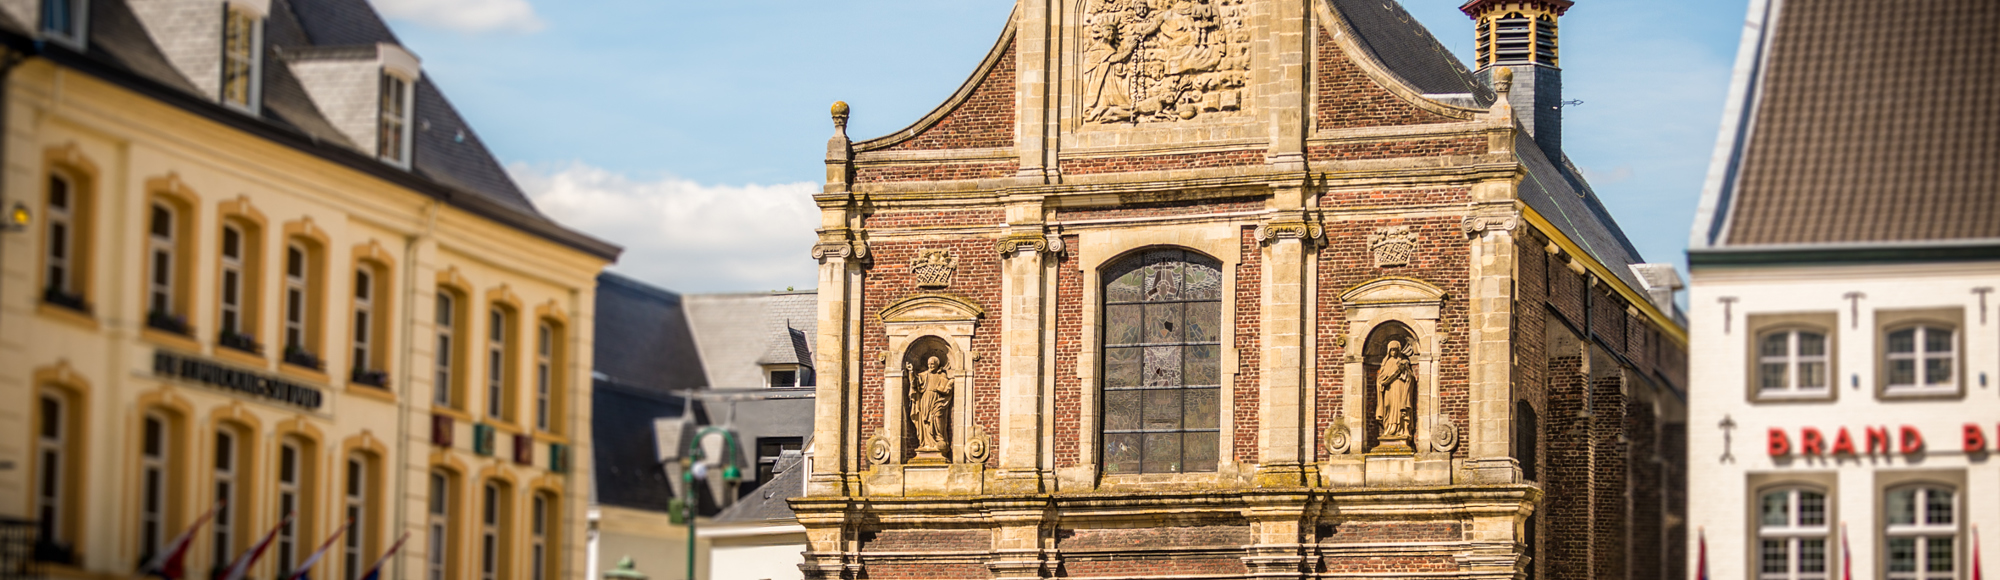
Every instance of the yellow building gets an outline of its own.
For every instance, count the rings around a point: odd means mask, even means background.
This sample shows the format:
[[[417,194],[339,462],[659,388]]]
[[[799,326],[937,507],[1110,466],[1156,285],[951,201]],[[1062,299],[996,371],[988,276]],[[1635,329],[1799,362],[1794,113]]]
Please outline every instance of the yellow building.
[[[365,0],[0,0],[0,41],[5,47],[2,205],[27,210],[28,224],[0,234],[0,516],[35,520],[42,571],[54,578],[128,578],[151,555],[193,526],[188,577],[206,575],[275,530],[277,539],[250,576],[279,577],[325,542],[333,546],[312,577],[354,579],[407,535],[384,578],[583,578],[588,464],[594,278],[620,249],[554,223],[537,212]]]

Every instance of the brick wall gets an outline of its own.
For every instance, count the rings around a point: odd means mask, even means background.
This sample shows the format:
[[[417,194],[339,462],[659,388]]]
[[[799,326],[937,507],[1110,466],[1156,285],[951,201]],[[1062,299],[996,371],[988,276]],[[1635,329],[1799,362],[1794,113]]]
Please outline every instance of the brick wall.
[[[1127,578],[1132,577],[1199,575],[1239,575],[1248,571],[1238,556],[1200,558],[1171,554],[1146,554],[1122,558],[1068,560],[1062,563],[1060,577],[1086,578],[1093,577]]]
[[[1060,222],[1151,217],[1165,217],[1220,214],[1261,210],[1266,207],[1265,197],[1247,197],[1243,198],[1125,204],[1111,207],[1060,208],[1055,211],[1053,220]]]
[[[1389,542],[1458,542],[1467,540],[1464,521],[1407,521],[1385,522],[1370,521],[1366,522],[1346,522],[1324,527],[1328,533],[1320,536],[1319,541],[1326,544],[1367,544]]]
[[[1450,122],[1449,118],[1419,109],[1389,92],[1374,81],[1339,48],[1323,26],[1317,29],[1315,84],[1315,121],[1318,129],[1382,126]]]
[[[874,229],[912,228],[950,226],[991,226],[1005,223],[1005,211],[1000,209],[951,209],[947,210],[888,212],[867,214],[863,216],[862,227]]]
[[[1244,227],[1239,234],[1240,261],[1237,267],[1235,295],[1235,344],[1238,360],[1232,414],[1234,425],[1234,456],[1239,463],[1257,462],[1257,437],[1261,359],[1260,355],[1261,269],[1262,247],[1255,237],[1255,227]]]
[[[1114,157],[1076,158],[1059,160],[1059,165],[1063,174],[1074,175],[1140,171],[1192,169],[1260,165],[1265,162],[1265,151],[1261,149],[1229,151]]]
[[[1307,159],[1313,161],[1358,160],[1410,157],[1426,157],[1485,154],[1488,150],[1488,144],[1484,137],[1457,137],[1459,138],[1415,139],[1361,143],[1347,143],[1312,145],[1307,146]]]
[[[1074,467],[1081,463],[1082,447],[1095,441],[1082,432],[1082,404],[1084,388],[1078,369],[1080,351],[1085,341],[1082,331],[1083,303],[1082,272],[1079,268],[1077,252],[1065,252],[1058,262],[1055,316],[1056,338],[1055,359],[1055,431],[1053,443],[1056,467]],[[1062,236],[1065,247],[1076,248],[1079,242],[1077,235]]]
[[[1546,465],[1542,469],[1544,498],[1540,508],[1543,514],[1540,524],[1546,573],[1550,579],[1591,580],[1589,561],[1591,490],[1591,446],[1586,420],[1582,418],[1585,381],[1580,352],[1550,352],[1546,360],[1548,407],[1544,422],[1548,435],[1545,446]],[[1551,333],[1568,333],[1551,321]]]
[[[1000,178],[1015,175],[1018,163],[1004,162],[1000,163],[909,163],[887,164],[860,164],[855,171],[855,183],[867,183],[922,181],[944,181]]]
[[[1321,207],[1337,207],[1341,208],[1387,206],[1408,206],[1454,204],[1465,203],[1471,200],[1469,187],[1450,187],[1446,188],[1414,189],[1361,190],[1339,190],[1329,192],[1322,197]]]
[[[912,138],[887,148],[891,150],[923,150],[1010,147],[1015,146],[1016,49],[1010,46],[964,102],[947,114],[936,124]]]
[[[960,239],[913,242],[881,242],[870,245],[872,263],[862,273],[862,353],[878,353],[887,351],[887,335],[877,312],[918,292],[907,266],[915,257],[919,249],[950,249],[959,262],[949,288],[945,292],[966,298],[990,313],[1000,313],[1000,257],[991,238],[964,238]],[[991,316],[979,321],[972,340],[972,349],[978,358],[974,363],[971,385],[959,385],[960,389],[971,388],[974,421],[989,434],[999,434],[999,320]],[[883,428],[885,403],[882,385],[886,361],[867,355],[862,362],[861,383],[862,441],[866,441]],[[907,421],[906,417],[894,417],[887,420]],[[914,444],[905,444],[906,452]]]
[[[1325,573],[1338,575],[1375,574],[1395,575],[1413,573],[1444,573],[1457,572],[1461,569],[1455,559],[1449,556],[1423,555],[1408,555],[1404,556],[1323,556],[1321,564]]]
[[[951,563],[929,562],[914,563],[900,562],[871,562],[866,565],[866,578],[873,580],[955,580],[992,578],[991,572],[984,564],[972,563]]]
[[[1133,528],[1083,529],[1066,529],[1057,531],[1058,550],[1091,550],[1171,547],[1192,549],[1221,548],[1235,549],[1255,542],[1246,523],[1235,521],[1217,525]]]
[[[862,533],[860,550],[864,552],[949,552],[984,551],[992,549],[992,532],[982,529],[888,529]]]

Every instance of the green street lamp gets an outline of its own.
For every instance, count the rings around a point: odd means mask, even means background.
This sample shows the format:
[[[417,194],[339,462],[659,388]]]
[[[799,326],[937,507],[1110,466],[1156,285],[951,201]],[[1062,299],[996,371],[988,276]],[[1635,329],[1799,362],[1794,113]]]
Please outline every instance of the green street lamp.
[[[682,475],[686,497],[682,502],[688,530],[687,565],[687,580],[694,580],[696,576],[696,512],[698,505],[698,491],[694,483],[699,480],[705,480],[707,466],[699,462],[705,458],[698,443],[710,433],[719,432],[725,437],[723,479],[727,485],[734,485],[740,481],[740,471],[736,464],[737,443],[734,432],[717,426],[708,426],[700,429],[695,436],[688,441],[687,448],[681,456]]]

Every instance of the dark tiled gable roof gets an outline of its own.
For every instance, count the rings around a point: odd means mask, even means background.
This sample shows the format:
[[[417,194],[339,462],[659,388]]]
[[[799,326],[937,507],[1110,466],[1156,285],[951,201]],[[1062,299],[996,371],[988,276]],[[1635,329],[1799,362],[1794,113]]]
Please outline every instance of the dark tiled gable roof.
[[[638,388],[661,392],[694,390],[707,386],[706,376],[689,328],[681,296],[607,271],[599,276],[597,289],[594,344],[594,370],[611,381]]]
[[[686,406],[686,398],[619,385],[600,380],[594,381],[592,414],[593,482],[596,499],[600,504],[665,512],[673,496],[663,470],[659,468],[660,455],[654,432],[654,419],[681,416]]]
[[[1490,89],[1478,82],[1460,60],[1446,49],[1427,28],[1417,21],[1395,0],[1328,0],[1347,22],[1355,34],[1357,41],[1371,56],[1413,87],[1426,94],[1471,93],[1482,107],[1490,104],[1494,97]]]
[[[615,260],[620,248],[554,223],[539,213],[427,74],[416,83],[411,169],[403,170],[376,160],[330,123],[289,68],[288,58],[343,49],[373,54],[377,43],[401,44],[366,0],[273,0],[266,23],[261,116],[249,117],[212,101],[166,58],[151,34],[133,12],[127,0],[92,0],[85,53],[78,55],[57,44],[38,42],[24,25],[0,14],[0,42],[84,71],[206,117],[442,199],[474,213],[599,257]]]
[[[1870,0],[1785,0],[1779,3],[1763,69],[1753,78],[1749,136],[1738,155],[1739,177],[1721,193],[1723,233],[1714,245],[1731,246],[1916,242],[2000,238],[2000,2],[1989,0],[1932,0],[1886,3]]]

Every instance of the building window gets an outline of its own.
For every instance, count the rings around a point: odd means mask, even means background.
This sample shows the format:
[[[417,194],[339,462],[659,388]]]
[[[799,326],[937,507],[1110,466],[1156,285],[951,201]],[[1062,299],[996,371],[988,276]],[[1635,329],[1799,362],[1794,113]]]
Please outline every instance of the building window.
[[[177,301],[179,288],[177,257],[179,228],[177,211],[165,203],[152,203],[149,215],[149,234],[147,238],[148,271],[147,298],[147,325],[155,329],[181,334],[187,333],[186,321]]]
[[[503,421],[511,421],[512,401],[510,395],[511,375],[508,360],[511,349],[510,338],[511,313],[500,307],[493,307],[489,313],[486,384],[487,382],[487,416]]]
[[[483,487],[481,517],[481,580],[494,580],[502,576],[503,557],[505,552],[502,542],[506,535],[506,488],[498,482],[487,482]]]
[[[783,457],[785,452],[800,452],[803,448],[803,437],[760,437],[756,439],[757,447],[757,483],[769,482],[777,472],[778,463]]]
[[[72,43],[80,43],[84,36],[84,24],[86,20],[87,0],[41,0],[41,10],[40,29],[45,35]]]
[[[141,490],[139,529],[141,551],[149,559],[164,547],[166,530],[165,516],[167,499],[169,495],[169,472],[168,455],[170,447],[167,419],[149,412],[142,421]]]
[[[248,10],[233,6],[225,9],[222,70],[221,100],[226,104],[254,111],[259,95],[258,79],[261,61],[262,19]]]
[[[215,435],[213,482],[213,488],[216,512],[211,528],[213,532],[212,546],[214,557],[212,562],[222,566],[231,561],[235,553],[234,534],[237,528],[234,514],[239,513],[240,497],[237,481],[238,468],[241,462],[238,453],[238,442],[234,434],[228,430],[218,430]]]
[[[252,354],[260,354],[261,348],[252,332],[257,320],[252,306],[257,290],[256,275],[251,268],[251,256],[256,244],[248,229],[238,224],[225,223],[222,228],[220,243],[220,274],[217,295],[219,304],[217,341],[220,346]]]
[[[559,572],[552,570],[556,560],[550,557],[552,553],[549,529],[556,521],[554,500],[548,494],[538,493],[532,497],[530,546],[531,565],[530,576],[531,580],[544,580],[558,576]]]
[[[297,560],[298,537],[297,532],[298,524],[295,518],[287,518],[298,513],[302,505],[300,488],[301,482],[301,463],[302,459],[300,447],[295,441],[280,443],[277,470],[277,517],[285,518],[280,525],[275,542],[275,556],[278,571],[284,574],[294,570]]]
[[[1828,387],[1828,342],[1825,334],[1805,330],[1789,329],[1766,333],[1759,341],[1758,356],[1758,382],[1762,394],[1786,394],[1823,393]]]
[[[39,537],[51,541],[59,541],[66,538],[69,531],[65,528],[67,512],[67,496],[73,483],[65,476],[72,460],[68,450],[74,431],[69,419],[69,402],[62,396],[52,393],[45,393],[40,397],[39,412],[39,432],[37,437],[35,510],[38,526]]]
[[[314,347],[316,332],[312,310],[316,302],[313,262],[316,256],[303,244],[295,242],[287,245],[285,267],[284,312],[284,359],[287,363],[316,370],[322,366]]]
[[[1827,499],[1823,493],[1806,488],[1786,488],[1767,492],[1761,496],[1758,532],[1759,552],[1759,580],[1826,580],[1829,570]]]
[[[538,325],[536,364],[536,428],[545,431],[552,431],[554,427],[553,419],[558,377],[556,365],[556,355],[560,340],[553,324],[545,321]]]
[[[436,339],[434,393],[434,403],[440,407],[456,408],[454,397],[456,375],[458,324],[457,300],[451,292],[437,292],[436,297]]]
[[[796,367],[786,367],[782,368],[773,368],[768,371],[768,386],[772,388],[791,388],[799,386],[798,384],[799,372]]]
[[[380,114],[378,130],[378,155],[381,159],[399,164],[409,164],[407,143],[410,97],[410,81],[399,76],[386,73],[381,74],[380,89]]]
[[[1888,333],[1886,347],[1887,385],[1889,390],[1918,392],[1955,389],[1955,350],[1954,332],[1946,327],[1925,325],[1894,330]]]
[[[47,239],[45,263],[44,302],[81,311],[86,311],[80,281],[82,262],[76,254],[81,250],[78,245],[78,219],[82,200],[74,192],[70,180],[62,176],[53,174],[49,176],[47,207]]]
[[[1914,486],[1891,490],[1886,496],[1886,527],[1884,532],[1887,550],[1887,577],[1891,580],[1951,580],[1956,578],[1957,498],[1951,489],[1938,486]]]
[[[1221,281],[1220,264],[1214,260],[1183,250],[1165,249],[1141,252],[1107,268],[1104,278],[1102,418],[1103,464],[1106,474],[1205,472],[1216,471],[1219,452]]]
[[[377,315],[378,299],[384,296],[383,282],[377,268],[365,266],[356,269],[354,277],[353,312],[353,322],[351,330],[351,382],[376,387],[386,387],[387,376],[384,370],[385,365],[381,355],[383,334],[380,327],[380,319]]]
[[[430,487],[427,529],[428,545],[425,577],[429,580],[447,580],[452,577],[449,568],[449,553],[453,520],[451,511],[452,495],[451,477],[444,472],[433,471],[430,475]]]
[[[343,573],[346,580],[357,580],[364,571],[364,552],[367,537],[374,523],[370,519],[368,484],[368,463],[358,456],[349,458],[346,463],[346,475],[343,498],[343,512],[349,526],[348,532],[343,535],[342,544]]]

